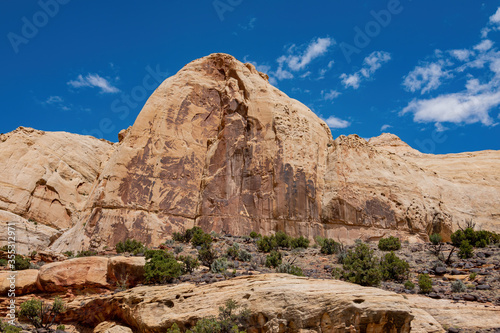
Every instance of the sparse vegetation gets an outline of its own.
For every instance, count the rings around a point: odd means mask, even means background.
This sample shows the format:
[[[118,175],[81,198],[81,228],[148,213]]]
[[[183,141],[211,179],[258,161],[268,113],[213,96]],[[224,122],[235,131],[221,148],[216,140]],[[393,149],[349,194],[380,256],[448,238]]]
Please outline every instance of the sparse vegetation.
[[[266,256],[266,259],[265,266],[268,267],[272,268],[271,267],[275,268],[279,266],[282,262],[282,253],[276,250],[272,250],[269,255]]]
[[[252,231],[249,236],[251,237],[249,238],[256,239],[262,237],[261,235],[254,231]]]
[[[408,278],[409,272],[409,265],[406,261],[402,260],[398,257],[392,251],[386,254],[382,258],[380,262],[380,267],[381,275],[383,280],[389,280],[402,281]]]
[[[381,279],[381,276],[379,268],[378,259],[374,256],[373,251],[365,243],[358,243],[354,250],[349,250],[346,255],[345,259],[343,261],[343,268],[342,277],[350,282],[366,286],[375,286],[379,284]]]
[[[404,285],[405,289],[412,290],[415,288],[415,284],[412,281],[408,280],[404,283]]]
[[[15,256],[14,263],[15,261],[14,266],[15,270],[25,270],[30,268],[30,261],[29,259],[24,257],[21,255],[16,254]]]
[[[198,252],[198,258],[199,260],[204,266],[211,267],[212,264],[217,257],[217,253],[215,252],[210,244],[204,244]]]
[[[83,257],[96,256],[97,254],[97,252],[92,250],[82,250],[84,251],[79,251],[76,256],[77,257]]]
[[[456,293],[459,292],[465,292],[466,290],[467,289],[465,284],[460,280],[456,280],[451,283],[451,288],[452,292]]]
[[[473,246],[469,244],[469,241],[467,240],[463,240],[459,248],[458,257],[462,258],[463,259],[471,258],[473,255]]]
[[[226,258],[224,257],[222,257],[217,259],[211,264],[210,268],[212,273],[225,273],[228,267],[228,262]]]
[[[418,277],[418,282],[419,288],[421,293],[427,293],[431,291],[432,291],[432,280],[428,274],[420,274]]]
[[[274,236],[265,236],[257,240],[257,247],[259,251],[267,253],[277,248],[278,246],[277,242]]]
[[[32,299],[21,303],[20,308],[20,316],[25,318],[29,320],[32,325],[37,329],[50,329],[50,327],[54,325],[57,315],[63,312],[65,308],[63,301],[58,297],[56,297],[52,304],[46,304],[42,301],[37,299]]]
[[[378,247],[381,251],[396,251],[400,249],[401,248],[401,244],[400,239],[396,237],[391,236],[387,238],[382,238],[379,240]]]
[[[310,243],[310,240],[302,236],[301,236],[297,238],[292,238],[289,243],[291,248],[293,249],[300,248],[308,248]]]
[[[189,255],[187,256],[180,256],[178,259],[183,262],[182,273],[185,274],[191,274],[196,269],[200,266],[199,260]]]
[[[135,255],[142,253],[146,250],[143,244],[139,241],[131,239],[127,239],[123,242],[121,242],[121,241],[117,243],[115,248],[117,253],[131,253]]]
[[[173,281],[174,279],[179,277],[182,273],[183,265],[177,262],[177,261],[172,254],[164,250],[147,250],[145,254],[147,262],[144,268],[145,272],[145,276],[146,282],[151,284],[156,283],[160,284],[169,283]]]
[[[321,239],[319,244],[321,247],[320,252],[324,254],[330,255],[333,254],[338,253],[341,247],[341,244],[336,242],[332,239]]]

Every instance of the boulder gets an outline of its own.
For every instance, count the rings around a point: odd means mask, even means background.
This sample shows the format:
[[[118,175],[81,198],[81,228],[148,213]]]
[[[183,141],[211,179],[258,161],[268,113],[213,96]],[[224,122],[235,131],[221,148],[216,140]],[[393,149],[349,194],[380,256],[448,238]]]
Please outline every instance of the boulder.
[[[106,321],[101,323],[94,328],[93,333],[131,333],[133,332],[130,328],[123,326],[120,325],[114,322],[113,322]]]
[[[50,263],[41,267],[38,277],[38,281],[42,289],[47,292],[61,292],[65,291],[69,288],[74,289],[82,289],[105,288],[109,287],[107,280],[108,262],[108,258],[98,257],[81,257],[59,262]]]
[[[118,256],[116,257],[109,258],[107,269],[107,275],[110,282],[115,284],[124,285],[128,287],[133,287],[144,282],[144,275],[145,257],[130,257]]]
[[[11,282],[15,280],[15,292],[16,296],[18,296],[36,292],[40,291],[40,286],[37,281],[38,277],[39,271],[35,269],[26,269],[28,270],[14,271],[0,271],[0,295],[4,296],[7,295],[11,287]]]

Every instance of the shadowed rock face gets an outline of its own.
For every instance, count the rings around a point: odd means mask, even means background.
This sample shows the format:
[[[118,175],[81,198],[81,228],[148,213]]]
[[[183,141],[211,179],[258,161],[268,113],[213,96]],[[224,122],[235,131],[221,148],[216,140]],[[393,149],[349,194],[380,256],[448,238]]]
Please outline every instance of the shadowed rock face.
[[[243,235],[253,230],[265,234],[283,230],[292,235],[314,236],[319,235],[350,240],[358,238],[375,239],[392,234],[415,241],[425,239],[430,232],[441,232],[446,239],[459,222],[472,218],[483,228],[499,231],[500,205],[500,152],[495,151],[439,156],[422,154],[388,133],[367,142],[355,135],[333,139],[327,125],[304,105],[290,98],[268,83],[266,75],[226,54],[214,54],[188,64],[174,76],[163,82],[148,100],[133,126],[120,133],[120,142],[113,145],[88,137],[81,140],[67,140],[59,134],[45,134],[61,138],[57,145],[39,148],[49,156],[38,160],[27,141],[17,145],[27,154],[33,155],[37,164],[24,166],[23,173],[46,169],[62,156],[67,165],[77,165],[78,173],[62,183],[36,175],[25,179],[15,167],[18,156],[11,153],[13,142],[7,133],[0,143],[0,166],[10,171],[0,178],[0,217],[5,222],[12,217],[47,216],[39,221],[46,227],[37,236],[55,239],[51,247],[56,250],[76,250],[111,246],[129,237],[154,245],[161,243],[175,231],[198,225],[206,230]],[[10,190],[19,187],[27,191]]]

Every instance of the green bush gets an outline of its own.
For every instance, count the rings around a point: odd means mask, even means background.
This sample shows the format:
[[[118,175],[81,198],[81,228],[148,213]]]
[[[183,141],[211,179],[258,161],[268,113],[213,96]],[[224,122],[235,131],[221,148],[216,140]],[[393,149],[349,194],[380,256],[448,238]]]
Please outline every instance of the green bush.
[[[451,291],[454,292],[465,292],[466,290],[467,289],[465,284],[460,280],[456,280],[451,283]]]
[[[117,243],[115,248],[117,253],[132,253],[136,254],[142,252],[144,252],[145,249],[143,244],[139,241],[131,239],[127,239],[123,242],[121,242],[121,241]]]
[[[198,246],[209,245],[211,244],[213,240],[211,235],[203,232],[201,229],[198,229],[192,234],[191,243],[194,246]]]
[[[289,263],[283,263],[279,265],[276,270],[279,273],[284,273],[293,275],[298,276],[304,276],[302,269]]]
[[[415,284],[409,280],[407,280],[404,284],[405,289],[412,290],[415,288]]]
[[[194,270],[200,266],[199,260],[189,255],[187,256],[180,256],[178,259],[183,262],[184,267],[183,265],[182,272],[184,274],[191,274]]]
[[[164,250],[147,250],[145,254],[146,256],[146,263],[144,267],[145,273],[145,277],[146,283],[157,283],[161,284],[173,282],[172,281],[182,275],[183,265],[177,262],[177,261],[172,254]]]
[[[66,251],[62,253],[69,258],[73,258],[74,256],[74,252],[72,251]]]
[[[253,230],[250,234],[250,238],[255,239],[261,237],[261,235],[254,231]]]
[[[228,262],[226,258],[222,257],[217,259],[216,259],[210,266],[212,273],[225,273],[228,267]]]
[[[167,331],[167,333],[182,333],[177,324],[175,322]]]
[[[379,240],[378,247],[381,251],[395,251],[400,249],[401,247],[401,243],[399,239],[395,237],[391,236],[387,238],[382,238]]]
[[[235,243],[227,249],[226,253],[228,257],[235,260],[239,257],[240,247],[238,243]]]
[[[420,274],[418,277],[418,282],[419,288],[421,293],[427,293],[431,291],[432,291],[432,280],[428,274]]]
[[[17,255],[16,253],[15,258],[15,265],[14,263],[15,270],[25,270],[30,268],[30,261],[29,259],[22,256],[23,255]]]
[[[246,333],[245,329],[248,325],[248,321],[250,317],[250,312],[245,308],[243,308],[237,304],[233,299],[226,301],[225,306],[219,308],[219,317],[209,317],[198,320],[192,331],[190,330],[186,331],[186,333]],[[176,333],[180,332],[177,327],[172,326],[170,333]]]
[[[322,247],[326,238],[320,236],[316,236],[314,239],[316,244],[320,247]]]
[[[210,244],[204,244],[198,252],[198,258],[200,262],[204,265],[210,268],[212,264],[217,257],[217,253],[215,252]]]
[[[276,240],[277,246],[280,247],[284,248],[288,248],[290,247],[291,237],[289,237],[286,233],[282,231],[278,231],[274,236]]]
[[[53,325],[58,314],[62,313],[65,308],[64,304],[60,298],[57,296],[52,304],[45,304],[42,300],[32,299],[21,303],[20,308],[20,316],[28,319],[35,328],[40,328],[49,329]]]
[[[320,252],[324,254],[330,255],[333,254],[338,253],[341,245],[332,239],[322,239],[321,242],[321,247]]]
[[[451,239],[452,245],[456,247],[460,247],[462,241],[466,240],[466,238],[464,232],[461,230],[457,230],[457,231],[451,234]]]
[[[460,229],[455,232],[451,235],[452,244],[456,247],[460,247],[463,241],[468,241],[469,244],[474,247],[485,247],[492,243],[499,243],[500,235],[493,232],[481,230],[479,231],[474,231],[472,227],[469,227],[464,230]]]
[[[469,244],[469,241],[467,240],[463,240],[459,248],[458,257],[462,258],[463,259],[471,258],[473,255],[473,246]]]
[[[476,278],[477,274],[478,273],[470,273],[469,278],[470,281],[472,281]]]
[[[179,232],[174,232],[172,235],[172,240],[176,241],[177,242],[184,242],[185,240],[184,234]],[[174,325],[176,325],[175,323]]]
[[[430,234],[429,240],[430,238],[430,242],[434,245],[439,245],[437,244],[441,243],[442,239],[441,235],[436,233],[431,235]]]
[[[265,236],[257,240],[257,247],[259,251],[267,253],[277,248],[278,246],[276,239],[274,236]]]
[[[290,244],[290,245],[292,249],[299,248],[308,248],[310,243],[310,240],[302,236],[299,236],[301,237],[291,239]]]
[[[409,264],[405,261],[396,256],[392,250],[391,252],[386,254],[382,258],[380,262],[380,267],[381,275],[383,280],[389,280],[402,281],[408,278],[409,270]]]
[[[266,259],[265,266],[270,268],[273,267],[278,267],[282,262],[282,256],[280,252],[275,250],[272,250],[269,255],[266,256]]]
[[[76,256],[77,257],[83,257],[96,256],[97,254],[97,252],[92,250],[82,250],[84,251],[79,251]]]
[[[18,333],[22,331],[22,328],[5,323],[1,320],[0,321],[0,332],[9,333]]]
[[[343,268],[342,277],[348,281],[365,286],[374,286],[380,283],[381,276],[379,268],[378,259],[373,254],[373,250],[370,250],[368,246],[364,243],[360,243],[355,247],[354,251],[350,250],[348,251],[344,260],[343,261]]]
[[[8,264],[8,263],[7,259],[0,259],[0,266],[7,266]]]
[[[239,251],[238,259],[245,262],[250,262],[252,258],[252,255],[247,251],[243,249]]]

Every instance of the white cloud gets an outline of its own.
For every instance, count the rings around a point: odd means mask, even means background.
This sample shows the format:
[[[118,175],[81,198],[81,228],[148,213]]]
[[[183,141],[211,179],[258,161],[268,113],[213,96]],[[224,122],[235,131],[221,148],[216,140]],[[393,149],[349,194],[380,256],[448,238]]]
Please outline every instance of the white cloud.
[[[493,43],[491,40],[487,39],[485,39],[475,46],[474,45],[474,49],[478,51],[483,52],[487,51],[492,48],[493,44]]]
[[[414,92],[420,90],[422,94],[438,88],[442,83],[442,79],[449,78],[453,76],[447,71],[442,69],[446,64],[442,61],[431,63],[427,63],[421,66],[418,66],[413,70],[406,76],[404,78],[403,84],[408,91]]]
[[[323,100],[330,101],[334,100],[336,98],[341,95],[341,93],[335,90],[326,91],[322,90],[321,93]]]
[[[363,67],[358,71],[354,73],[349,75],[345,73],[341,74],[340,77],[345,88],[351,87],[354,89],[358,89],[362,80],[365,79],[370,79],[373,74],[384,64],[391,60],[391,56],[390,53],[382,51],[375,51],[365,58],[363,62]]]
[[[312,40],[309,44],[304,52],[300,54],[290,54],[286,56],[282,56],[285,62],[292,71],[298,71],[304,69],[312,61],[317,58],[323,55],[327,52],[329,47],[336,43],[333,39],[327,37],[325,38],[317,38]],[[293,47],[288,50],[291,51],[295,48]]]
[[[340,128],[348,128],[346,127],[350,126],[350,122],[341,119],[334,116],[331,116],[326,119],[323,119],[330,128],[335,128],[333,129]]]
[[[500,7],[498,7],[497,11],[491,17],[490,15],[489,21],[491,24],[500,25]]]
[[[53,104],[62,103],[64,100],[59,96],[51,96],[43,103],[48,104]]]
[[[102,93],[116,93],[120,91],[120,90],[109,83],[109,81],[102,77],[97,74],[92,74],[88,73],[84,78],[82,75],[78,75],[77,79],[67,82],[67,84],[75,88],[90,87],[100,88]]]
[[[256,19],[258,18],[254,17],[250,19],[248,23],[243,25],[241,24],[239,24],[239,27],[244,30],[249,31],[253,30],[255,27],[255,22],[258,20]]]
[[[384,124],[381,128],[380,130],[381,132],[385,131],[390,128],[392,128],[392,126],[388,124]]]
[[[451,50],[450,53],[453,57],[460,61],[469,61],[470,57],[474,55],[474,52],[471,51],[466,49],[459,49],[457,50]]]
[[[467,91],[466,92],[454,93],[442,95],[434,98],[423,100],[414,100],[406,107],[402,110],[402,114],[413,113],[415,122],[420,122],[424,123],[433,122],[437,123],[448,122],[457,124],[462,123],[469,124],[479,122],[488,126],[493,125],[493,121],[489,114],[490,110],[500,105],[500,91],[492,92],[486,92],[479,94],[473,94]]]

